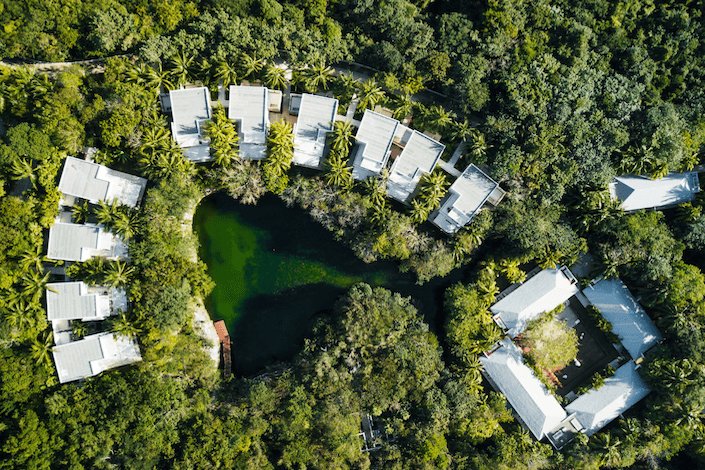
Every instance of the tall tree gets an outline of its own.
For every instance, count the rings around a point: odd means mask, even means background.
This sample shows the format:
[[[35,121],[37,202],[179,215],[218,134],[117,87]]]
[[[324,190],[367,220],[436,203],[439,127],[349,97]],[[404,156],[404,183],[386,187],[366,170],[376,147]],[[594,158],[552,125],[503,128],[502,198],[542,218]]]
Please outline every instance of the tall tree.
[[[356,109],[358,112],[362,112],[367,109],[372,109],[385,98],[385,94],[381,87],[379,87],[374,79],[368,79],[361,84],[358,96],[358,104]]]
[[[265,68],[265,71],[263,83],[267,87],[272,89],[283,90],[287,87],[288,81],[286,77],[286,70],[279,67],[273,62],[268,62]]]
[[[51,354],[54,350],[52,346],[53,340],[53,332],[48,332],[42,339],[36,338],[31,345],[31,357],[35,360],[38,365],[51,366]]]

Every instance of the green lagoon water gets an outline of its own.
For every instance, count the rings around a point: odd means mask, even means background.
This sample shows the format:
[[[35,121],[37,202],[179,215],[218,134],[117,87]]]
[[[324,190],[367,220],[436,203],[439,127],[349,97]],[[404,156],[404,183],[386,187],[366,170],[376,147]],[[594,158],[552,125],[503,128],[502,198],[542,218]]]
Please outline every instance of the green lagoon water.
[[[278,198],[268,195],[255,206],[241,205],[226,195],[219,193],[204,199],[195,214],[194,223],[201,245],[199,256],[206,262],[216,286],[207,304],[212,319],[225,319],[233,344],[233,366],[236,374],[249,375],[276,361],[290,359],[300,350],[304,338],[309,335],[318,316],[328,314],[338,297],[359,281],[376,286],[383,286],[413,297],[416,305],[433,328],[443,289],[454,280],[448,278],[427,284],[422,287],[416,286],[412,275],[399,273],[393,262],[364,263],[355,257],[351,250],[334,240],[330,233],[311,219],[303,210],[286,207]]]

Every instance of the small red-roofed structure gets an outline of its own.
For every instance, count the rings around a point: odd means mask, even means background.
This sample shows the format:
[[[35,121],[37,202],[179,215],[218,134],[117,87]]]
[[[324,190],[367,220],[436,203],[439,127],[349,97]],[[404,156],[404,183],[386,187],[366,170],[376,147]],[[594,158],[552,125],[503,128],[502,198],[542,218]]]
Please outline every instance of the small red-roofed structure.
[[[232,359],[231,346],[229,335],[225,322],[221,320],[213,322],[221,344],[222,359],[224,376],[227,379],[231,374],[231,363]]]

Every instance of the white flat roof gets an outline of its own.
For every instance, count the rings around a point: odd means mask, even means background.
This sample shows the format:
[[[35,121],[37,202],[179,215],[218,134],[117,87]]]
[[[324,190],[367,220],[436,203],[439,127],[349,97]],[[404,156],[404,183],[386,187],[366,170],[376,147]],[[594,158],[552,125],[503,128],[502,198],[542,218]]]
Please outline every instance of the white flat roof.
[[[496,182],[473,164],[470,164],[449,188],[448,193],[442,205],[431,222],[447,233],[454,233],[468,223],[482,207],[491,194],[499,186]]]
[[[89,288],[84,282],[49,283],[46,290],[47,302],[47,317],[50,321],[59,320],[71,320],[75,319],[90,320],[98,320],[110,316],[110,298],[107,292],[107,287],[105,294],[101,295],[95,292],[89,294]]]
[[[261,159],[265,157],[265,148],[267,133],[269,125],[268,110],[268,91],[266,87],[244,86],[237,86],[231,85],[229,102],[228,117],[239,122],[238,131],[240,139],[239,144],[241,157],[248,159]]]
[[[388,183],[388,195],[405,204],[416,188],[422,176],[433,171],[445,148],[443,144],[414,130],[406,143],[402,153],[397,157],[392,166]]]
[[[358,142],[358,149],[353,164],[352,176],[357,180],[364,180],[371,176],[379,174],[386,165],[396,130],[399,124],[397,120],[369,110],[365,110],[360,126],[356,134],[356,138]]]
[[[95,256],[103,256],[107,258],[128,258],[127,246],[121,238],[109,232],[104,232],[101,226],[66,223],[55,223],[49,230],[47,257],[51,259],[69,261],[85,261]]]
[[[143,195],[147,184],[146,179],[110,169],[105,166],[72,157],[67,157],[64,166],[58,187],[63,194],[88,200],[93,203],[103,200],[109,202],[116,200],[121,204],[135,207]]]
[[[200,145],[199,137],[203,131],[203,126],[206,120],[211,119],[210,93],[207,87],[200,87],[187,89],[171,90],[169,93],[173,121],[171,126],[175,141],[182,147],[190,147]]]
[[[600,310],[602,316],[612,324],[612,331],[621,338],[621,343],[633,358],[637,359],[646,351],[657,343],[661,338],[660,333],[644,310],[636,301],[622,281],[617,279],[611,280],[603,279],[596,284],[583,290],[584,294],[593,305]]]
[[[539,317],[542,313],[552,310],[580,291],[577,280],[566,266],[561,268],[545,269],[538,273],[502,299],[490,307],[491,312],[500,319],[507,329],[507,333],[513,338],[524,330],[530,321]]]
[[[693,200],[696,193],[700,191],[697,173],[693,172],[685,173],[672,173],[662,178],[654,180],[644,176],[624,175],[616,178],[609,186],[611,198],[622,201],[621,207],[626,211],[657,208],[679,204]]]
[[[294,153],[293,164],[315,168],[319,168],[322,161],[327,135],[332,129],[338,105],[337,99],[303,93],[295,127],[294,140]]]
[[[578,420],[584,428],[583,432],[589,436],[597,432],[621,414],[630,408],[646,396],[650,391],[639,375],[634,362],[630,360],[616,371],[614,376],[606,379],[602,387],[596,390],[592,390],[576,399],[565,408],[569,414],[575,413]]]
[[[549,393],[541,382],[524,362],[520,349],[512,343],[511,339],[505,338],[500,347],[488,356],[479,358],[486,373],[492,381],[506,397],[509,403],[536,438],[540,440],[568,416],[554,396]]]
[[[86,337],[81,340],[55,346],[53,355],[60,383],[64,383],[97,375],[104,370],[132,363],[141,360],[141,356],[138,345],[130,338],[126,338],[107,332],[93,335]]]

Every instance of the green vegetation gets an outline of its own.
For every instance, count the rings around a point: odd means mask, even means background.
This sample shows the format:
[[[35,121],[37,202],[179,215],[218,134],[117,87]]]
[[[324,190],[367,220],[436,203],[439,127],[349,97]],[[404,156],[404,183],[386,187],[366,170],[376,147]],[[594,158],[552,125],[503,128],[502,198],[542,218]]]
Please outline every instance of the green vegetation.
[[[98,73],[75,64],[47,74],[25,66],[0,68],[0,468],[410,468],[499,469],[693,468],[703,465],[705,332],[705,220],[702,197],[674,211],[623,213],[604,191],[612,177],[625,171],[656,177],[700,164],[705,138],[702,111],[705,101],[702,2],[540,2],[416,0],[310,2],[299,0],[236,0],[129,2],[0,1],[0,54],[4,60],[80,60],[127,54],[98,64]],[[192,325],[192,308],[214,288],[185,217],[208,190],[216,189],[250,205],[268,191],[305,209],[362,260],[392,259],[422,283],[461,267],[467,283],[451,285],[445,292],[444,326],[432,334],[411,301],[381,289],[356,285],[319,324],[297,357],[258,379],[219,380]],[[641,370],[653,391],[644,403],[590,438],[581,435],[560,453],[534,440],[509,417],[503,398],[484,386],[477,357],[501,337],[488,309],[504,284],[525,280],[524,265],[535,260],[541,267],[572,262],[588,250],[595,261],[595,276],[621,277],[665,335],[663,343],[646,357]],[[384,198],[385,177],[353,184],[349,170],[351,128],[336,123],[324,175],[305,179],[291,168],[291,125],[274,123],[264,163],[240,160],[234,127],[218,109],[208,129],[215,162],[198,167],[184,158],[159,110],[156,93],[196,80],[214,89],[246,80],[285,90],[290,81],[281,60],[293,66],[293,89],[333,93],[344,111],[356,98],[357,116],[381,103],[416,129],[438,132],[450,150],[466,142],[460,165],[479,164],[509,192],[496,211],[484,211],[454,237],[440,236],[422,222],[448,186],[439,172],[428,176],[409,214],[400,212]],[[130,241],[130,262],[107,262],[99,258],[67,267],[74,279],[126,287],[133,306],[106,326],[124,334],[139,333],[143,362],[76,384],[58,385],[50,354],[52,340],[41,295],[53,264],[44,258],[45,234],[57,215],[57,178],[64,159],[89,145],[99,148],[95,161],[151,179],[140,210],[78,202],[71,213],[75,222],[101,222]],[[359,413],[369,413],[392,430],[397,440],[370,454],[358,451]],[[345,60],[364,64],[369,76],[352,75]],[[89,330],[78,322],[71,327],[76,338]],[[448,348],[442,363],[440,345]]]
[[[530,358],[528,362],[535,364],[549,374],[553,374],[567,365],[576,358],[578,350],[578,338],[575,330],[569,327],[562,321],[556,319],[554,312],[548,312],[539,318],[530,322],[521,336],[520,344],[526,350],[525,354]]]

